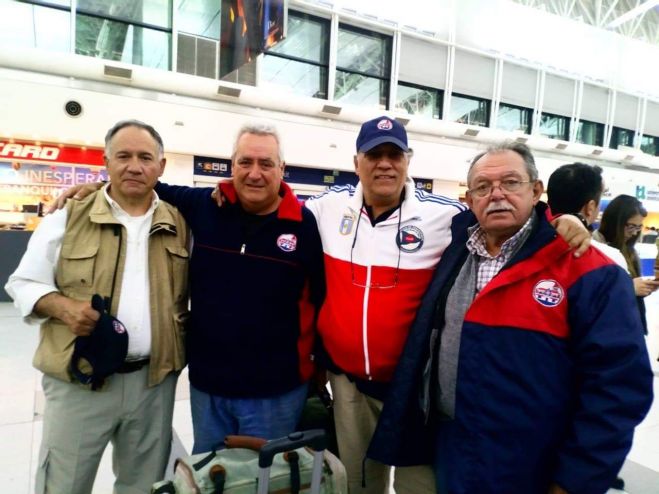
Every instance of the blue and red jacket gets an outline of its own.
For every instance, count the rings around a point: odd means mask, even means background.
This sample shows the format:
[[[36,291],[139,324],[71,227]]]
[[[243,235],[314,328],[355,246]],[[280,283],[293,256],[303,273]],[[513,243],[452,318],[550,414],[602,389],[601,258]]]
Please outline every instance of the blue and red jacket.
[[[322,246],[314,216],[302,207],[288,185],[282,182],[280,193],[282,200],[276,212],[260,217],[246,213],[239,205],[232,184],[223,184],[223,193],[230,200],[220,208],[211,197],[212,189],[158,184],[155,189],[160,198],[176,206],[185,218],[193,234],[193,245],[189,269],[191,312],[186,341],[190,383],[197,389],[216,396],[255,398],[274,396],[287,392],[307,381],[313,372],[312,349],[314,342],[316,315],[322,301],[324,287]]]
[[[539,222],[519,252],[475,298],[465,316],[460,343],[456,389],[455,416],[453,420],[438,420],[438,412],[432,410],[430,424],[420,404],[434,401],[421,393],[427,380],[423,375],[424,366],[431,360],[430,339],[433,328],[443,328],[445,299],[467,256],[467,228],[477,222],[470,210],[455,217],[452,226],[453,240],[442,257],[411,330],[368,453],[368,457],[392,465],[434,464],[440,489],[453,494],[545,494],[551,483],[557,483],[572,494],[604,494],[617,474],[631,446],[634,427],[643,419],[652,402],[652,375],[630,277],[597,249],[591,247],[581,258],[575,258],[545,218],[545,205],[536,207]]]

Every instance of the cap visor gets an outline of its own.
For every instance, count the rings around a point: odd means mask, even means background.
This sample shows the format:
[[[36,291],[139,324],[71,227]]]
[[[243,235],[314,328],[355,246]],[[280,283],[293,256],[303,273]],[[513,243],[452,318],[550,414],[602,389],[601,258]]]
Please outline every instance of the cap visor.
[[[364,143],[358,150],[358,152],[367,152],[379,145],[385,143],[390,143],[395,145],[405,152],[409,150],[407,145],[406,145],[400,140],[392,136],[381,136]]]

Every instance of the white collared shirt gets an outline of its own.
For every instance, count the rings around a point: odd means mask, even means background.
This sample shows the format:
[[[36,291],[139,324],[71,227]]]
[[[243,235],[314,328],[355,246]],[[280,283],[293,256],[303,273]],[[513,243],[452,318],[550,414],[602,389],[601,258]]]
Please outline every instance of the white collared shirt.
[[[130,216],[107,194],[108,185],[102,189],[113,216],[125,227],[126,241],[125,262],[120,290],[114,290],[120,297],[116,316],[128,329],[129,341],[127,361],[149,357],[151,346],[151,329],[148,262],[148,243],[153,214],[159,200],[154,191],[150,209],[142,216]],[[66,227],[67,213],[66,208],[44,217],[29,241],[28,247],[17,269],[10,277],[5,287],[26,322],[32,324],[41,324],[45,319],[36,316],[33,312],[34,306],[40,298],[49,293],[58,291],[55,282],[55,272]]]

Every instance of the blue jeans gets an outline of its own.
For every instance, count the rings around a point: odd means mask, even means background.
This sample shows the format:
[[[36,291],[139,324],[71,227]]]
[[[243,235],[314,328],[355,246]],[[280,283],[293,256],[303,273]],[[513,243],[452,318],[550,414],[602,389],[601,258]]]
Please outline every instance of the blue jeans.
[[[238,434],[273,439],[285,436],[295,430],[307,397],[308,382],[288,392],[274,397],[252,399],[236,398],[226,398],[205,393],[190,385],[190,400],[194,439],[193,454],[200,453],[223,447],[223,442],[226,435]]]

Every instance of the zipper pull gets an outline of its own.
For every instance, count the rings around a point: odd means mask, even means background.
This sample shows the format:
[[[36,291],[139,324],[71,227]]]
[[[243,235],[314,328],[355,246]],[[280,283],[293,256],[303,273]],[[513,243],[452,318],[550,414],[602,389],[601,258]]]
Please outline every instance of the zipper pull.
[[[240,250],[240,254],[243,255],[245,252],[246,246],[247,245],[243,243]]]

